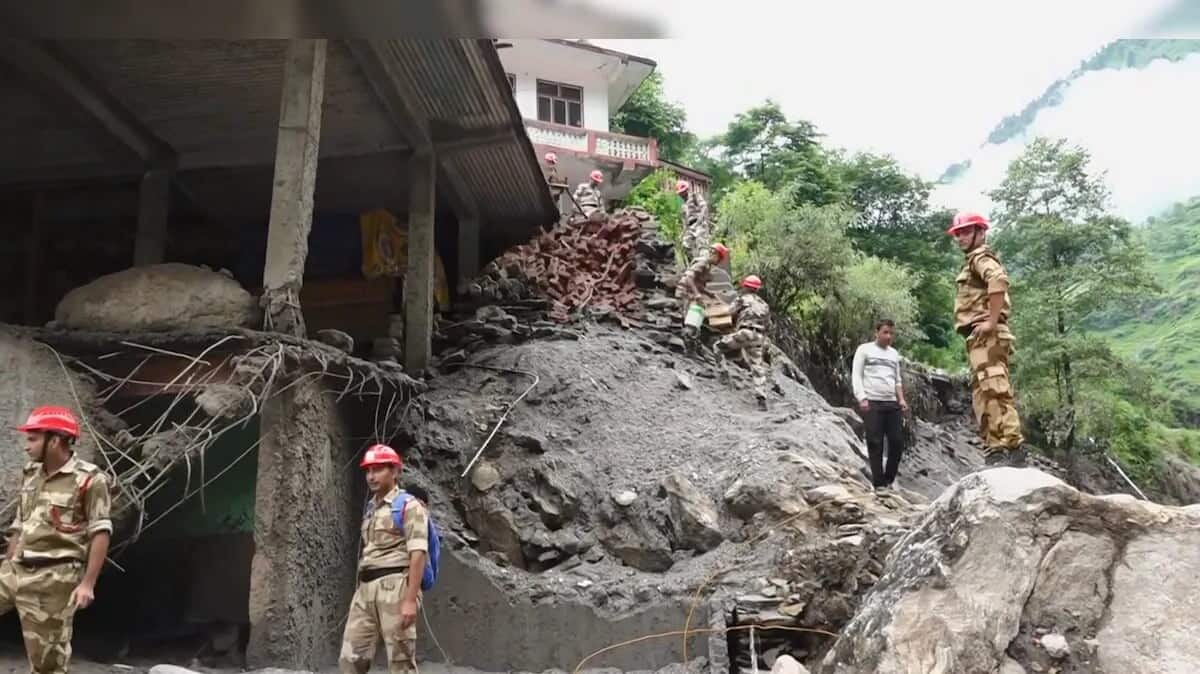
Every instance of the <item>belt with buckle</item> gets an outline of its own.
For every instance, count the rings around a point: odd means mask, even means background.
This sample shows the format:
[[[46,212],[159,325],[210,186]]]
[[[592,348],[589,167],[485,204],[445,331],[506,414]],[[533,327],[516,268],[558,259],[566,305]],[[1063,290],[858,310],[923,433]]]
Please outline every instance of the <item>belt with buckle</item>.
[[[366,583],[374,581],[387,576],[405,573],[409,567],[386,567],[384,568],[379,568],[365,569],[359,572],[358,576],[360,583]]]

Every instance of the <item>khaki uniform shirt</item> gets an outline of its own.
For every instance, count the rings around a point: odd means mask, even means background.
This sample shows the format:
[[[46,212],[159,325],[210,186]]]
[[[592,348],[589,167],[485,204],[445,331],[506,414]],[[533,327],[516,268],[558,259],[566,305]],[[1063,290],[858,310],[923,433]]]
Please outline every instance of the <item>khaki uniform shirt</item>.
[[[684,203],[684,220],[685,226],[693,226],[698,223],[702,223],[707,222],[708,216],[708,205],[698,191],[692,190]]]
[[[73,456],[53,475],[46,476],[41,462],[29,462],[25,467],[17,514],[8,531],[15,536],[15,560],[70,560],[87,561],[89,539],[97,533],[114,531],[110,517],[111,503],[108,476],[96,466]]]
[[[971,326],[989,319],[990,315],[988,298],[990,294],[1004,292],[1000,323],[1006,324],[1009,318],[1011,307],[1008,291],[1009,283],[1007,274],[994,252],[984,245],[967,253],[962,269],[956,279],[957,291],[955,302],[955,329],[961,333],[969,332]]]
[[[590,182],[580,183],[574,193],[574,197],[582,211],[584,215],[590,215],[594,212],[604,212],[603,199],[602,195],[599,189],[592,186]]]
[[[409,552],[428,551],[428,512],[425,505],[414,497],[409,499],[403,518],[403,532],[394,526],[392,514],[392,503],[401,497],[399,487],[395,487],[381,500],[369,499],[361,528],[363,547],[359,570],[379,569],[409,566]]]
[[[735,320],[736,328],[752,328],[762,332],[766,332],[770,314],[769,306],[759,295],[751,293],[745,293],[738,296],[731,305],[731,312]]]
[[[677,284],[677,295],[692,299],[703,293],[706,289],[707,283],[710,279],[712,265],[707,255],[695,260],[684,273]]]

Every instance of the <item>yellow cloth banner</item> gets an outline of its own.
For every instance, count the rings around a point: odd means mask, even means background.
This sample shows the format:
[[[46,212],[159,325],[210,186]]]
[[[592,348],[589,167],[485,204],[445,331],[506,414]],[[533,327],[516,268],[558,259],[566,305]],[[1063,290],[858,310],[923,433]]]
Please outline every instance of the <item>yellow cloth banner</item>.
[[[362,273],[366,278],[372,279],[384,276],[403,278],[407,267],[407,223],[401,223],[386,209],[376,209],[360,214],[363,258]],[[435,299],[440,310],[448,310],[450,303],[450,295],[442,258],[435,254]]]

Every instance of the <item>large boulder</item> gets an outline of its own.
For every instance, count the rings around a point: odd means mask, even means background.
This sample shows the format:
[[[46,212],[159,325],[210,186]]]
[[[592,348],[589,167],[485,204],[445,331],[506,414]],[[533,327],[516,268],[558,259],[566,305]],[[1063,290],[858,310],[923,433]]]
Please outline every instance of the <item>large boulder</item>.
[[[1000,468],[969,475],[935,501],[918,526],[897,544],[878,583],[870,590],[817,671],[827,674],[885,674],[1018,671],[1017,664],[1029,671],[1066,671],[1102,674],[1182,674],[1195,671],[1200,654],[1200,522],[1199,509],[1166,507],[1121,496],[1096,497],[1081,493],[1053,477],[1033,469]]]
[[[675,544],[680,548],[704,552],[719,546],[723,539],[718,514],[708,496],[685,477],[679,474],[674,474],[667,477],[662,483],[668,497]]]
[[[254,327],[258,324],[260,314],[254,298],[233,279],[223,274],[184,264],[170,263],[132,268],[102,277],[67,294],[56,308],[56,321],[60,327],[100,331],[125,332],[158,332],[215,328]]]

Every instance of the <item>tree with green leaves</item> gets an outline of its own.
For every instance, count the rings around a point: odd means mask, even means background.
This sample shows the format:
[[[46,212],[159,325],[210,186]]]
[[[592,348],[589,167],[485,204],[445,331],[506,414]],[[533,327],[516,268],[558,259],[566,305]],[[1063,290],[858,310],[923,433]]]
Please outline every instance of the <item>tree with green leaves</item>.
[[[1120,364],[1105,340],[1088,331],[1088,321],[1100,313],[1138,299],[1156,287],[1146,269],[1146,254],[1129,223],[1108,213],[1109,193],[1102,174],[1091,172],[1089,154],[1080,147],[1069,147],[1066,141],[1040,138],[1031,143],[1008,168],[1004,181],[990,195],[996,204],[996,245],[1013,279],[1014,324],[1020,357],[1016,374],[1034,418],[1042,418],[1047,438],[1055,448],[1069,452],[1076,446],[1077,416],[1082,397]]]
[[[659,156],[666,160],[679,162],[684,160],[685,156],[696,141],[695,136],[686,130],[687,115],[682,106],[667,99],[664,91],[662,75],[655,70],[646,78],[612,118],[610,124],[613,131],[630,135],[657,139]]]

